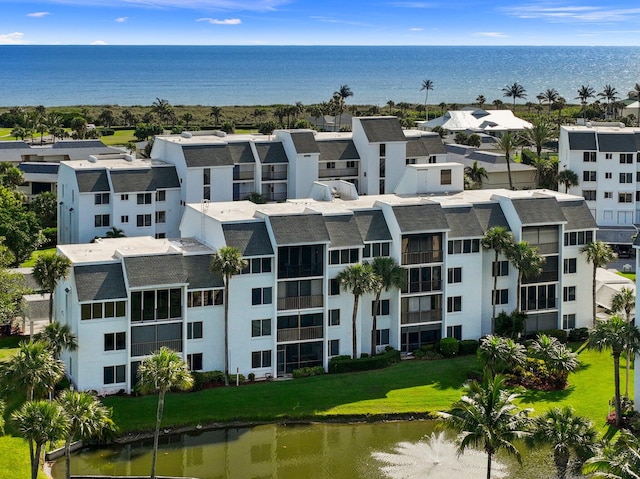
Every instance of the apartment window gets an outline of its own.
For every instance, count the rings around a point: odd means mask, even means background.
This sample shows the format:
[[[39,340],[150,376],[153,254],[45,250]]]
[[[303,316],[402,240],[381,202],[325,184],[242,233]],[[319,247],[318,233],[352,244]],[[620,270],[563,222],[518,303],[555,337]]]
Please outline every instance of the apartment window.
[[[136,219],[137,221],[137,227],[147,227],[151,226],[152,220],[151,214],[145,214],[143,215],[137,215]]]
[[[507,276],[509,275],[509,261],[505,260],[501,261],[495,262],[492,263],[492,268],[493,272],[492,274],[494,277]]]
[[[339,282],[337,278],[334,278],[329,280],[329,295],[339,295],[340,293],[340,286]]]
[[[386,144],[380,144],[379,147],[379,156],[381,157],[385,157],[386,155]]]
[[[621,203],[632,203],[633,201],[633,197],[632,193],[619,193],[618,196],[618,202]]]
[[[576,287],[574,286],[563,287],[563,301],[566,302],[571,301],[575,301],[576,299]]]
[[[267,318],[263,319],[252,320],[251,325],[252,329],[251,330],[252,337],[256,337],[271,336],[271,318]]]
[[[333,309],[329,310],[329,326],[339,326],[340,324],[340,309]]]
[[[448,243],[448,254],[459,254],[476,253],[480,251],[480,239],[467,239],[465,240],[450,240]]]
[[[407,158],[406,161],[406,165],[411,165],[416,164],[417,160],[416,158]]]
[[[619,160],[620,164],[632,164],[633,162],[633,154],[631,153],[622,153],[620,154],[620,158]]]
[[[613,196],[612,192],[604,192],[604,199],[612,199],[613,197]]]
[[[557,306],[556,290],[557,284],[547,284],[545,285],[541,285],[523,286],[521,289],[521,311],[527,311],[551,309],[555,309]]]
[[[340,343],[339,339],[329,340],[329,356],[337,356],[340,354],[339,347],[339,343]]]
[[[440,173],[440,181],[441,185],[451,185],[451,169],[442,169]]]
[[[120,200],[123,201],[128,201],[129,197],[129,195],[127,194],[121,194],[120,196]]]
[[[578,231],[576,232],[564,233],[564,246],[568,246],[583,245],[588,244],[593,242],[593,231]]]
[[[104,334],[104,351],[109,351],[122,350],[126,349],[126,336],[125,332],[118,332],[116,333],[110,333]]]
[[[152,197],[151,193],[138,193],[137,196],[137,203],[138,205],[145,204],[151,204],[152,202]]]
[[[256,305],[271,304],[272,302],[272,287],[266,287],[264,288],[252,288],[252,305]]]
[[[564,274],[569,274],[576,273],[577,269],[577,259],[575,258],[567,258],[563,260],[563,270]]]
[[[380,330],[376,330],[376,345],[380,346],[381,345],[388,345],[389,343],[389,338],[390,330],[388,329],[378,329]]]
[[[156,217],[156,223],[165,223],[166,221],[166,212],[164,211],[157,211],[155,215]]]
[[[190,371],[199,371],[203,370],[203,353],[196,353],[192,354],[187,354],[187,364]]]
[[[377,257],[384,256],[389,256],[389,247],[390,247],[389,243],[369,243],[364,245],[363,256],[365,258]]]
[[[565,314],[564,316],[563,314],[562,324],[562,328],[565,329],[574,329],[575,327],[576,315],[574,314]]]
[[[265,350],[261,351],[252,351],[252,368],[266,368],[271,367],[271,350]]]
[[[129,218],[128,215],[122,215],[121,218],[121,223],[125,224],[129,222]]]
[[[447,312],[451,313],[452,312],[460,312],[462,309],[462,297],[460,296],[455,296],[451,297],[447,297]]]
[[[586,162],[596,162],[596,152],[583,152],[583,161]]]
[[[110,215],[108,214],[105,214],[101,215],[95,215],[94,218],[94,225],[96,228],[101,227],[106,227],[110,226]]]
[[[162,239],[166,238],[166,233],[156,233],[155,236],[156,239]]]
[[[187,308],[210,306],[215,305],[222,305],[224,302],[224,294],[222,289],[209,289],[211,290],[191,291],[187,292]]]
[[[640,191],[636,191],[635,198],[637,202],[640,202]]]
[[[385,181],[386,180],[382,179],[380,180],[379,181],[379,194],[384,194],[385,192]]]
[[[336,167],[336,163],[334,162],[327,162],[326,164],[326,168],[329,169],[335,169]]]
[[[158,202],[162,202],[166,201],[166,191],[164,190],[158,190],[156,193],[156,201]]]
[[[110,202],[110,194],[108,193],[96,193],[94,197],[94,204],[96,205],[109,204]]]
[[[108,384],[125,383],[126,379],[125,373],[126,369],[125,365],[118,365],[116,366],[108,366],[103,368],[103,384],[108,385]]]
[[[390,300],[386,299],[378,301],[378,307],[377,309],[376,316],[385,316],[390,314]],[[375,309],[375,299],[372,303],[371,307],[372,309],[372,313]]]
[[[448,284],[458,283],[462,283],[462,268],[460,267],[455,267],[453,268],[448,268],[448,280],[447,278]]]
[[[612,172],[605,172],[605,179],[612,179]]]
[[[211,190],[210,186],[204,186],[203,189],[203,199],[208,200],[212,199],[211,198]]]
[[[187,339],[203,339],[203,322],[188,322],[187,325]]]
[[[605,153],[605,159],[609,160],[613,158],[613,157],[612,153]]]
[[[119,317],[124,317],[126,312],[125,309],[126,304],[125,301],[119,301],[115,302],[95,303],[86,303],[81,305],[81,319],[86,320]]]
[[[622,184],[626,184],[633,183],[633,173],[619,173],[619,182]]]
[[[583,181],[588,182],[595,182],[596,180],[596,171],[592,171],[586,170],[588,171],[583,171]]]
[[[350,264],[357,263],[359,259],[359,251],[356,247],[351,249],[333,250],[329,252],[329,265],[346,264]]]
[[[211,183],[211,169],[209,168],[204,168],[203,171],[203,185],[210,185]]]
[[[424,267],[416,267],[408,269],[408,280],[403,289],[403,292],[409,292],[411,293],[422,292],[441,291],[442,287],[441,268],[440,266],[426,266]]]
[[[462,327],[461,325],[458,325],[454,326],[448,326],[447,329],[447,337],[452,338],[454,338],[460,341],[462,338]]]
[[[346,162],[346,168],[350,169],[355,168],[356,168],[356,161],[352,160]]]
[[[583,189],[582,194],[585,200],[590,201],[595,201],[596,199],[596,194],[597,194],[596,190],[584,190]]]
[[[183,313],[182,292],[181,288],[175,288],[171,289],[163,289],[155,290],[135,291],[131,293],[131,322],[164,320],[169,319],[177,319],[181,318]]]
[[[495,290],[495,294],[493,298],[492,305],[504,305],[509,303],[509,291],[510,290],[506,289]]]

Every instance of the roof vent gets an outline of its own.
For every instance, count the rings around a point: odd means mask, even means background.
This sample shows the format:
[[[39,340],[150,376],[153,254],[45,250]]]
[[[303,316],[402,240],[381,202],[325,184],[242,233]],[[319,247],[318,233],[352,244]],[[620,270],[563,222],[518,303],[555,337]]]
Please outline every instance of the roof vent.
[[[223,131],[217,130],[215,132],[214,130],[214,135],[219,137],[223,137],[223,138],[227,136],[227,133]]]
[[[588,128],[592,128],[592,123],[590,122],[586,122],[585,126]]]
[[[181,133],[181,137],[189,139],[190,138],[192,138],[192,133],[184,131],[184,132]]]
[[[98,159],[98,157],[94,155],[90,155],[88,159],[89,162],[93,163],[97,163]]]
[[[625,128],[626,124],[625,126],[625,123],[620,122],[619,124],[618,122],[618,126],[621,128]]]
[[[133,162],[135,158],[135,155],[129,154],[125,154],[124,157],[125,160],[129,162]]]

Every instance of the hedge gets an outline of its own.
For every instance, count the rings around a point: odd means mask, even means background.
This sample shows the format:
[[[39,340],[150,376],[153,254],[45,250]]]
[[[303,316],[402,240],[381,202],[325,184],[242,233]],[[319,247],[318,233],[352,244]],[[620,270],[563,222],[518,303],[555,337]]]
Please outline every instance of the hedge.
[[[459,341],[455,338],[442,338],[439,343],[439,349],[444,357],[453,357],[458,355],[459,351]]]
[[[324,375],[325,371],[323,366],[317,366],[313,367],[305,367],[293,370],[292,374],[293,378],[301,378],[318,375]]]
[[[329,373],[343,373],[361,371],[384,368],[400,361],[400,354],[399,350],[389,349],[383,353],[375,355],[375,356],[363,357],[359,359],[352,359],[348,356],[337,356],[331,359],[329,363]]]

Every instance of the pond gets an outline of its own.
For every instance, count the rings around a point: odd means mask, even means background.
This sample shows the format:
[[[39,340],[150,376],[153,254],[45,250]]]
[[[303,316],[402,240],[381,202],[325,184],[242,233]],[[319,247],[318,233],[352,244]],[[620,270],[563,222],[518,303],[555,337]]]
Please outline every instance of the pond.
[[[442,436],[432,437],[435,421],[398,421],[379,423],[279,425],[266,425],[169,435],[161,438],[157,470],[158,475],[192,477],[202,479],[238,479],[261,478],[295,479],[306,478],[339,479],[384,479],[417,478],[442,479],[484,478],[486,474],[486,455],[472,450],[457,458],[454,444]],[[150,473],[152,439],[131,444],[106,448],[89,448],[72,456],[71,473],[77,475],[142,475]],[[537,478],[554,477],[554,469],[549,450],[528,451],[524,446],[520,448],[525,456],[522,468],[511,458],[499,456],[491,477],[500,478]],[[54,479],[65,478],[64,459],[60,459],[53,468]]]

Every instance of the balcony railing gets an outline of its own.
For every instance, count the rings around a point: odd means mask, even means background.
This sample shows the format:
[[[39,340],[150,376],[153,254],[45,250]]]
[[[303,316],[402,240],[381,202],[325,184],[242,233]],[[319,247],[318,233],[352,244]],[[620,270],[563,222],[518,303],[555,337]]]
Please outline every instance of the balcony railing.
[[[323,306],[323,295],[313,295],[309,296],[287,297],[277,299],[277,310],[293,310],[315,308],[319,308]]]
[[[521,299],[521,307],[522,311],[536,311],[553,310],[558,308],[558,303],[557,298],[545,298],[547,299],[533,300],[526,301]]]
[[[552,254],[558,253],[559,249],[559,243],[557,242],[551,242],[553,243],[548,243],[532,244],[531,246],[537,248],[539,254],[543,255]]]
[[[277,331],[277,342],[285,342],[309,340],[323,339],[323,326],[310,326],[312,327],[294,328],[282,329]]]
[[[262,179],[263,181],[274,180],[286,180],[287,178],[287,172],[285,171],[263,171],[262,174]]]
[[[411,282],[406,284],[402,291],[404,293],[430,292],[435,291],[442,291],[442,280],[435,280],[433,281]]]
[[[433,250],[435,251],[415,252],[408,252],[402,253],[402,264],[413,264],[434,263],[443,261],[442,256],[442,250]]]
[[[358,176],[358,168],[319,168],[319,178],[334,177],[339,177]]]
[[[177,352],[182,352],[183,346],[182,348],[183,341],[180,339],[176,339],[172,340],[168,340],[148,342],[138,343],[132,343],[131,348],[131,357],[144,356],[152,354],[157,351],[163,346],[173,350]]]
[[[278,278],[293,278],[298,277],[323,276],[323,264],[303,264],[301,265],[280,266],[278,269]]]
[[[254,178],[254,171],[234,171],[233,174],[233,180],[253,180]]]
[[[401,314],[401,324],[409,324],[442,321],[442,310],[430,310],[428,311],[405,312]]]
[[[535,277],[527,278],[529,277],[523,277],[522,284],[542,283],[557,282],[559,273],[556,269],[555,271],[547,271],[542,273]]]

